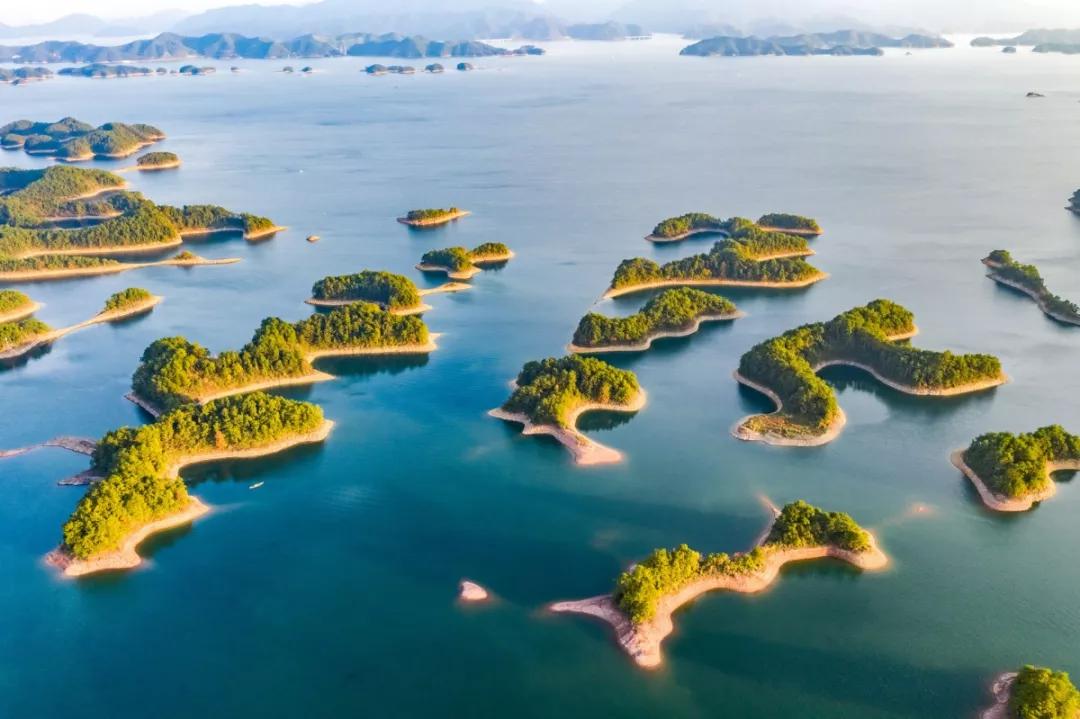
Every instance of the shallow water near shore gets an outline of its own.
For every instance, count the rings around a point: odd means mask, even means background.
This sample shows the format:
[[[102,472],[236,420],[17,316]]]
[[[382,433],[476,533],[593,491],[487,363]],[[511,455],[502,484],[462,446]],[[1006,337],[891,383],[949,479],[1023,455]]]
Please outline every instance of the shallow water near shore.
[[[221,235],[187,247],[208,258],[241,257],[236,266],[158,267],[105,277],[12,285],[45,305],[37,316],[57,328],[84,320],[114,291],[138,285],[166,298],[151,314],[73,334],[26,361],[0,367],[0,448],[20,447],[60,435],[91,436],[148,419],[123,397],[142,350],[158,337],[182,334],[217,351],[243,346],[266,315],[298,320],[313,311],[303,301],[318,278],[369,268],[402,272],[428,288],[444,281],[412,269],[429,248],[503,241],[517,254],[505,267],[476,275],[472,291],[426,297],[440,349],[427,358],[341,358],[316,362],[336,380],[280,393],[319,403],[337,426],[327,443],[263,459],[193,468],[183,473],[215,511],[196,525],[146,541],[140,570],[74,581],[60,579],[41,562],[84,489],[55,484],[86,467],[85,458],[52,448],[0,461],[0,717],[143,717],[149,697],[159,718],[257,716],[780,717],[956,719],[990,703],[990,679],[1028,661],[1078,673],[1080,489],[1074,479],[1035,512],[1005,517],[986,512],[948,455],[985,430],[1028,431],[1053,421],[1080,433],[1080,330],[1048,320],[1031,300],[987,280],[980,259],[998,247],[1040,268],[1051,291],[1080,302],[1080,220],[1062,208],[1080,182],[1080,93],[1069,86],[1080,58],[973,50],[888,52],[884,58],[679,58],[677,40],[617,44],[553,43],[546,58],[480,59],[477,72],[374,78],[362,75],[363,59],[317,60],[310,78],[274,72],[287,62],[221,62],[217,75],[98,81],[65,78],[1,90],[5,122],[17,118],[149,122],[169,134],[155,149],[177,152],[185,163],[177,171],[127,174],[133,188],[162,203],[214,203],[267,216],[290,229],[258,243]],[[561,354],[583,312],[634,313],[649,293],[596,303],[620,260],[638,255],[665,261],[709,249],[715,237],[658,247],[641,239],[665,216],[696,210],[753,217],[776,210],[814,215],[825,229],[808,260],[830,279],[797,291],[722,288],[748,316],[705,326],[693,337],[658,341],[648,354],[603,356],[637,373],[650,401],[637,416],[587,415],[580,427],[627,457],[621,465],[578,469],[558,443],[486,417],[524,361]],[[802,450],[739,442],[728,433],[736,420],[771,404],[731,379],[741,354],[758,341],[882,296],[916,312],[918,347],[998,354],[1012,382],[972,397],[906,397],[849,368],[825,369],[849,421],[837,441]],[[645,674],[623,656],[601,624],[544,612],[547,603],[607,592],[619,570],[657,546],[687,543],[706,552],[748,548],[767,520],[761,494],[778,504],[797,499],[848,512],[874,532],[893,564],[882,574],[862,574],[833,561],[789,567],[770,591],[756,596],[713,594],[677,614],[661,670]],[[451,205],[474,213],[443,228],[411,231],[394,220],[409,208]],[[475,580],[497,600],[465,607],[455,600],[460,579]],[[4,151],[1,163],[41,168],[48,160]]]

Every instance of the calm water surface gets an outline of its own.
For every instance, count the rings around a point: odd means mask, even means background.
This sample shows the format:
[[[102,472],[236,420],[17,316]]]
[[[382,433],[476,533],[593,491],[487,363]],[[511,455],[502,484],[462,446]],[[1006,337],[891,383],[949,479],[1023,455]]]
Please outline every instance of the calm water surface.
[[[1080,330],[1053,324],[1027,299],[987,281],[978,259],[998,247],[1040,267],[1054,292],[1080,299],[1080,221],[1061,208],[1080,183],[1080,109],[1076,58],[957,49],[871,58],[696,59],[676,57],[679,42],[552,45],[548,57],[479,60],[476,73],[370,78],[353,59],[315,61],[311,78],[274,73],[283,63],[242,62],[245,72],[204,77],[92,81],[64,79],[1,90],[3,118],[152,122],[170,135],[160,147],[184,158],[181,171],[130,177],[135,188],[162,203],[210,202],[270,216],[291,229],[262,244],[231,240],[192,244],[201,255],[244,259],[230,267],[149,269],[111,277],[18,286],[46,304],[39,317],[55,326],[84,319],[118,288],[142,285],[167,299],[145,319],[84,330],[0,376],[0,448],[63,434],[92,436],[145,419],[122,398],[143,347],[158,337],[182,334],[217,351],[242,346],[265,316],[302,319],[310,285],[322,276],[371,268],[401,272],[429,285],[412,267],[426,249],[502,240],[519,254],[507,267],[477,276],[472,292],[434,297],[427,319],[442,347],[427,360],[326,362],[338,380],[287,394],[321,404],[338,427],[324,446],[186,473],[196,493],[218,509],[206,520],[142,546],[150,561],[138,571],[75,582],[60,580],[40,562],[83,490],[54,482],[85,467],[85,459],[53,449],[0,463],[0,715],[7,717],[180,717],[499,716],[967,718],[985,701],[991,676],[1026,661],[1080,672],[1079,492],[1072,480],[1046,505],[1017,518],[989,514],[948,461],[948,453],[986,430],[1026,431],[1056,421],[1080,432]],[[627,453],[622,466],[576,469],[560,446],[485,417],[525,360],[558,355],[623,258],[639,255],[665,260],[707,249],[708,239],[655,249],[640,239],[660,217],[697,209],[753,217],[774,209],[815,215],[826,228],[812,260],[832,278],[802,292],[730,291],[748,317],[616,362],[636,371],[651,400],[633,419],[587,418],[592,436]],[[903,397],[854,371],[828,370],[850,422],[836,443],[806,451],[740,443],[727,434],[736,419],[769,406],[730,378],[741,354],[755,343],[801,323],[823,320],[880,296],[894,299],[916,312],[920,347],[998,353],[1013,382],[976,397],[937,400]],[[894,562],[887,573],[863,575],[831,563],[792,567],[762,596],[710,595],[678,615],[662,671],[643,674],[616,649],[606,628],[581,618],[547,616],[546,603],[606,592],[622,567],[657,546],[687,542],[705,551],[745,549],[764,524],[760,496],[846,510],[876,532]],[[475,215],[441,231],[410,232],[393,218],[410,207],[453,205]],[[485,607],[460,607],[455,584],[464,576],[484,584],[499,598]],[[646,299],[639,296],[598,305],[603,312],[631,313]],[[44,161],[6,152],[3,163],[36,168]]]

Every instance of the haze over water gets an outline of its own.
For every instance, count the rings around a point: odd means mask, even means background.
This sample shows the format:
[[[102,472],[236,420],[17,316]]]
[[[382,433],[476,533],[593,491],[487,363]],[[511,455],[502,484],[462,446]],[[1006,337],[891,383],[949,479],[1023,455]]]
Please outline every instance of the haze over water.
[[[268,241],[190,243],[200,255],[244,259],[231,267],[145,269],[110,277],[17,285],[46,306],[37,316],[56,327],[88,318],[114,290],[140,285],[167,299],[146,318],[84,330],[0,376],[0,448],[12,448],[64,434],[92,437],[146,419],[123,398],[143,348],[159,337],[181,334],[216,351],[243,346],[265,316],[302,319],[312,282],[326,275],[382,268],[422,280],[413,267],[426,249],[501,240],[518,254],[504,269],[477,275],[470,292],[430,297],[429,327],[443,335],[429,360],[342,360],[318,363],[340,379],[286,394],[318,403],[338,426],[324,446],[186,472],[194,493],[218,510],[192,527],[143,544],[149,562],[137,571],[74,582],[62,580],[41,563],[83,490],[55,482],[86,467],[84,457],[46,449],[0,462],[0,717],[374,716],[952,718],[970,715],[987,702],[994,674],[1030,662],[1080,673],[1079,492],[1073,480],[1036,511],[1010,518],[987,513],[947,455],[987,430],[1029,431],[1054,421],[1080,432],[1080,329],[1054,324],[1027,298],[986,280],[980,258],[998,247],[1039,266],[1052,292],[1080,301],[1080,221],[1062,208],[1080,181],[1080,129],[1075,57],[981,50],[888,51],[884,58],[679,58],[680,40],[612,44],[552,43],[545,58],[479,59],[477,72],[374,78],[361,74],[362,59],[316,60],[312,77],[276,73],[287,62],[222,62],[216,75],[100,81],[65,79],[1,90],[4,122],[19,118],[151,122],[170,136],[159,147],[184,158],[180,171],[128,176],[135,188],[161,204],[212,203],[268,216],[291,229]],[[484,416],[507,397],[507,383],[526,361],[559,354],[624,257],[671,259],[707,250],[709,238],[656,249],[641,239],[662,217],[699,210],[724,216],[786,211],[815,216],[826,230],[809,261],[832,275],[809,290],[725,291],[749,316],[639,355],[608,358],[637,373],[650,404],[634,418],[586,417],[589,435],[627,454],[621,466],[577,469],[560,446]],[[728,431],[739,418],[770,406],[730,378],[741,354],[754,344],[800,324],[823,320],[882,296],[915,311],[919,347],[998,354],[1012,382],[991,392],[954,400],[904,397],[856,371],[828,370],[849,423],[839,439],[824,448],[790,449],[737,442]],[[660,672],[641,672],[617,649],[607,628],[579,617],[546,615],[545,604],[607,592],[621,569],[659,545],[731,552],[748,548],[767,520],[760,496],[846,511],[874,532],[894,563],[884,574],[860,574],[833,562],[792,567],[763,595],[711,594],[677,614]],[[475,214],[445,229],[412,233],[393,220],[408,208],[451,205]],[[480,582],[498,597],[491,605],[462,607],[455,598],[462,577]],[[602,313],[632,313],[648,298],[639,294],[595,306]],[[11,152],[2,163],[37,168],[47,161]]]

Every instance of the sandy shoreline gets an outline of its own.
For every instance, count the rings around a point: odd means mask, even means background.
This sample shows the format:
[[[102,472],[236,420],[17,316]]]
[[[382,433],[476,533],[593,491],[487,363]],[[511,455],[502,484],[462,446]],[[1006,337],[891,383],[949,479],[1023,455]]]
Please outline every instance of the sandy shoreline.
[[[312,297],[305,300],[306,304],[318,307],[339,307],[364,302],[378,305],[392,314],[399,315],[406,315],[421,314],[432,309],[430,305],[422,302],[415,306],[400,308],[388,309],[384,303],[360,298],[338,299],[320,299]],[[434,294],[459,292],[471,289],[471,285],[459,282],[448,282],[437,287],[418,290],[418,294],[422,297]]]
[[[767,232],[772,232],[791,235],[807,237],[817,237],[823,234],[823,230],[797,229],[792,229],[768,226],[761,225],[757,225],[758,229]]]
[[[651,233],[643,239],[658,244],[680,242],[695,236],[708,234],[721,235],[730,238],[730,234],[727,230],[716,228],[713,229],[707,228],[694,229],[671,237],[658,235]]]
[[[131,569],[141,564],[142,559],[136,550],[139,544],[154,534],[190,523],[209,512],[211,508],[192,494],[190,503],[182,510],[139,527],[126,537],[120,548],[90,559],[82,560],[75,558],[59,547],[46,555],[45,562],[61,570],[66,577],[77,577],[108,570]],[[296,446],[324,441],[333,429],[334,421],[324,420],[323,424],[312,432],[292,437],[260,447],[230,451],[216,451],[181,457],[167,470],[168,476],[176,478],[182,468],[209,462],[260,457],[278,453]]]
[[[411,220],[404,216],[396,218],[397,222],[411,227],[420,228],[425,228],[439,226],[467,216],[471,214],[471,212],[463,210],[455,213],[451,213],[437,218],[425,219]]]
[[[551,612],[584,614],[604,621],[614,629],[617,642],[639,667],[656,668],[662,664],[661,643],[674,629],[672,617],[677,610],[706,593],[721,590],[743,593],[756,593],[767,589],[777,578],[783,566],[789,563],[829,557],[844,561],[864,571],[877,571],[887,566],[889,559],[879,548],[875,538],[871,533],[871,548],[864,552],[856,553],[830,545],[793,549],[774,548],[766,549],[765,568],[752,574],[730,576],[726,575],[703,577],[660,599],[653,619],[635,626],[616,604],[612,595],[604,595],[577,601],[556,602],[548,606]],[[762,536],[767,537],[771,523]]]
[[[132,169],[144,172],[148,172],[178,168],[182,165],[182,161],[178,159],[179,160],[153,165],[136,165],[131,168],[123,168],[127,170]]]
[[[30,303],[22,306],[5,314],[0,314],[0,324],[12,322],[20,320],[30,316],[42,308],[41,304],[32,300]]]
[[[703,315],[695,319],[691,326],[682,330],[659,331],[648,336],[639,343],[605,345],[590,347],[579,346],[571,342],[566,348],[568,352],[579,354],[588,354],[622,352],[637,352],[649,350],[655,340],[690,336],[698,332],[703,323],[708,322],[733,320],[746,316],[741,310],[730,313],[710,315]]]
[[[36,336],[24,343],[0,352],[0,359],[12,359],[24,355],[42,345],[52,343],[66,335],[93,325],[115,321],[147,312],[157,305],[163,298],[159,296],[152,296],[146,300],[135,305],[124,309],[102,312],[89,319],[75,325],[50,331]]]
[[[758,441],[775,446],[804,447],[821,446],[830,442],[838,437],[846,424],[846,415],[839,406],[837,416],[824,433],[819,435],[790,437],[754,430],[743,425],[752,418],[767,415],[756,414],[748,415],[738,420],[732,428],[731,433],[735,438],[744,441]],[[748,379],[737,370],[732,373],[736,381],[765,395],[776,404],[776,409],[768,414],[777,414],[782,411],[783,403],[780,397],[772,389]]]
[[[602,295],[601,299],[608,299],[652,289],[667,287],[729,286],[783,289],[796,289],[806,287],[828,278],[830,274],[820,271],[818,274],[804,280],[787,282],[750,281],[711,278],[707,279],[665,280],[609,289]]]
[[[448,266],[430,263],[418,263],[415,268],[423,272],[442,272],[451,280],[467,280],[482,272],[484,268],[479,265],[507,262],[515,256],[512,251],[504,255],[485,255],[471,258],[472,266],[464,270],[457,271]]]
[[[92,455],[97,445],[96,441],[88,438],[68,436],[59,436],[42,442],[10,450],[0,450],[0,459],[9,458],[30,452],[40,448],[47,448],[51,447],[60,448],[79,454]]]
[[[1052,497],[1057,493],[1057,484],[1050,478],[1051,474],[1058,471],[1073,470],[1080,470],[1080,460],[1066,460],[1046,463],[1045,473],[1050,482],[1046,490],[1028,495],[1021,498],[1012,498],[1001,495],[991,490],[969,465],[964,460],[965,449],[960,449],[950,453],[950,461],[958,469],[972,482],[986,507],[999,512],[1021,512],[1030,510],[1036,504]]]
[[[577,465],[587,466],[622,462],[623,456],[621,452],[594,441],[576,429],[577,419],[586,412],[598,410],[629,413],[640,411],[647,403],[647,393],[641,389],[637,396],[625,405],[598,403],[583,403],[570,412],[567,418],[569,427],[565,428],[554,425],[535,425],[524,413],[512,413],[499,408],[492,409],[487,414],[492,417],[506,421],[523,424],[522,435],[544,434],[555,438],[571,453]]]
[[[994,704],[980,714],[980,719],[1009,719],[1008,705],[1010,700],[1013,686],[1018,676],[1017,672],[1006,672],[996,677],[991,685],[991,692],[994,698]]]
[[[1054,311],[1049,308],[1044,297],[1037,292],[1017,282],[1000,275],[992,271],[987,274],[987,277],[1000,284],[1010,287],[1023,293],[1033,299],[1042,311],[1045,314],[1053,319],[1063,323],[1080,326],[1080,318],[1075,318],[1060,314]],[[1002,267],[997,263],[993,263],[984,261],[984,264],[993,269]]]
[[[815,373],[822,369],[833,366],[846,366],[858,368],[872,375],[876,380],[889,387],[906,394],[917,396],[947,397],[973,393],[997,387],[1008,382],[1009,378],[1003,373],[997,378],[939,389],[924,388],[906,385],[885,378],[870,366],[854,361],[837,359],[820,363],[812,368]]]
[[[209,259],[198,257],[194,259],[179,260],[175,258],[153,262],[129,263],[120,263],[100,266],[63,269],[31,270],[8,272],[0,272],[0,282],[31,281],[65,279],[73,277],[115,274],[127,271],[151,267],[166,266],[186,267],[228,265],[240,262],[240,258]]]

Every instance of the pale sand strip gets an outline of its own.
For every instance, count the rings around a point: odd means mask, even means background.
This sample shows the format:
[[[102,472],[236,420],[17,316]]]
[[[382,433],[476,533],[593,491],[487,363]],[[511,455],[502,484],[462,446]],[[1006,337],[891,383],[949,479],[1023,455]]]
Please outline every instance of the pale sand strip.
[[[535,425],[525,414],[508,412],[500,408],[492,409],[487,414],[492,417],[503,420],[523,424],[522,435],[544,434],[555,438],[569,451],[578,465],[585,466],[622,462],[623,456],[621,452],[594,441],[576,429],[576,423],[579,417],[586,412],[597,410],[631,413],[639,411],[646,405],[647,397],[645,390],[640,390],[637,396],[625,405],[598,403],[583,403],[570,412],[567,418],[569,427],[565,428],[552,425]]]
[[[142,559],[136,550],[138,545],[153,534],[188,524],[210,511],[210,507],[192,494],[189,504],[183,510],[144,525],[127,536],[120,548],[91,559],[81,560],[75,558],[60,547],[46,555],[45,562],[61,570],[65,576],[76,577],[103,571],[134,568],[141,563]],[[328,437],[334,425],[334,421],[324,420],[323,424],[315,431],[289,438],[261,447],[230,451],[216,451],[182,457],[171,466],[166,474],[171,477],[178,477],[181,469],[197,464],[218,461],[261,457],[274,454],[301,445],[322,442]]]
[[[846,415],[839,406],[837,416],[823,434],[810,436],[792,437],[757,431],[745,426],[746,422],[761,414],[752,414],[739,419],[731,429],[732,436],[742,441],[758,441],[775,446],[811,447],[824,445],[838,437],[846,424]],[[783,405],[781,398],[772,390],[764,385],[751,381],[736,370],[732,374],[736,381],[765,395],[776,404],[776,409],[771,414],[777,414],[782,411]]]
[[[726,237],[730,237],[730,233],[722,229],[701,228],[692,230],[669,237],[652,234],[652,232],[643,239],[656,244],[662,244],[678,242],[688,239],[694,236],[707,234],[720,235]]]
[[[1017,282],[1000,275],[992,271],[986,275],[987,277],[1000,284],[1008,286],[1021,292],[1032,298],[1037,304],[1044,314],[1060,322],[1073,325],[1080,325],[1080,318],[1076,318],[1064,315],[1054,311],[1049,308],[1044,297],[1037,292]],[[993,268],[998,268],[1002,266],[997,263],[984,262],[987,266]]]
[[[1010,498],[999,494],[990,489],[971,467],[964,462],[964,455],[967,449],[960,449],[950,453],[950,461],[958,469],[972,482],[979,494],[985,506],[993,510],[1003,512],[1021,512],[1030,510],[1037,503],[1053,497],[1057,491],[1057,486],[1050,476],[1053,472],[1071,470],[1080,470],[1080,460],[1065,460],[1047,463],[1045,471],[1050,483],[1045,490],[1031,494],[1021,498]]]
[[[285,226],[279,226],[275,225],[267,229],[249,233],[243,231],[242,228],[193,228],[180,231],[180,237],[200,236],[211,235],[215,234],[236,233],[242,234],[245,240],[253,240],[276,234],[289,228]]]
[[[40,443],[10,450],[0,450],[0,459],[8,458],[21,455],[40,448],[57,447],[79,454],[92,455],[97,445],[96,441],[87,438],[67,436],[59,436]]]
[[[619,288],[610,288],[602,295],[601,299],[609,299],[625,295],[663,287],[670,287],[727,286],[784,289],[796,289],[806,287],[828,278],[830,274],[820,271],[818,274],[803,280],[787,282],[747,281],[711,278],[705,279],[666,280],[627,286]]]
[[[766,548],[765,566],[761,571],[745,575],[704,577],[659,600],[654,618],[644,623],[635,626],[616,604],[612,595],[604,595],[577,601],[556,602],[548,607],[552,612],[585,614],[605,621],[614,629],[617,642],[639,667],[656,668],[662,664],[661,643],[674,629],[672,615],[684,605],[711,591],[724,590],[740,593],[756,593],[765,590],[774,582],[783,566],[788,563],[829,557],[845,561],[864,571],[880,570],[887,566],[889,559],[880,549],[871,533],[871,549],[857,553],[831,546],[824,546],[794,549]],[[772,521],[762,536],[767,538]]]
[[[42,305],[32,300],[30,303],[19,308],[11,311],[5,314],[0,314],[0,324],[17,321],[28,317],[41,309]]]
[[[206,259],[198,256],[194,259],[186,260],[171,259],[153,262],[133,263],[121,263],[91,267],[48,270],[30,270],[10,272],[0,272],[0,282],[29,281],[64,279],[74,277],[114,274],[136,269],[161,266],[169,266],[186,267],[227,265],[241,262],[240,258]]]
[[[0,352],[0,359],[10,359],[22,356],[39,346],[53,342],[68,334],[96,324],[110,322],[140,314],[149,311],[163,299],[159,296],[153,296],[148,299],[132,307],[104,312],[78,324],[58,329],[36,336],[27,342],[4,351]]]
[[[974,382],[941,389],[926,388],[904,385],[886,378],[869,366],[858,362],[846,360],[833,360],[820,363],[813,368],[815,373],[825,368],[833,366],[848,366],[860,369],[870,374],[878,381],[891,388],[909,395],[922,396],[948,397],[973,393],[997,387],[1008,382],[1010,378],[1003,373],[995,378],[978,382]]]
[[[593,347],[584,347],[571,343],[567,345],[567,351],[572,353],[585,354],[624,352],[639,352],[648,350],[657,339],[674,338],[690,336],[699,331],[701,325],[706,322],[734,320],[746,316],[741,310],[730,313],[711,315],[703,315],[695,319],[689,327],[682,330],[660,331],[650,335],[639,343],[604,345]]]
[[[134,170],[145,172],[150,172],[170,169],[179,168],[182,164],[182,160],[178,159],[177,160],[153,165],[137,165],[119,170],[113,172],[116,172]]]
[[[175,248],[183,244],[182,236],[179,235],[165,242],[124,246],[112,246],[48,249],[42,249],[32,250],[16,255],[14,259],[27,259],[46,256],[103,256],[133,254],[145,254]]]
[[[310,298],[304,301],[310,305],[318,307],[340,307],[365,302],[378,305],[386,309],[384,304],[376,301],[358,298],[350,299],[324,299]],[[418,290],[418,294],[422,297],[434,294],[459,292],[471,289],[471,285],[460,282],[448,282],[438,287]],[[420,314],[433,309],[430,305],[423,303],[412,307],[390,309],[386,310],[396,315],[407,315]]]
[[[513,252],[505,254],[482,255],[471,258],[473,265],[465,270],[457,271],[448,266],[421,262],[414,267],[423,272],[440,272],[446,274],[450,280],[468,280],[484,270],[480,265],[507,262],[515,256]]]
[[[445,215],[435,218],[429,219],[411,220],[406,217],[400,217],[396,218],[399,223],[412,227],[421,228],[433,227],[449,223],[457,219],[465,217],[471,214],[471,212],[463,210],[458,212]]]
[[[996,677],[991,686],[991,691],[994,697],[994,704],[980,714],[980,719],[1010,719],[1008,707],[1013,686],[1018,676],[1017,672],[1006,672]]]

